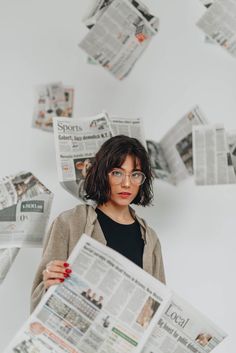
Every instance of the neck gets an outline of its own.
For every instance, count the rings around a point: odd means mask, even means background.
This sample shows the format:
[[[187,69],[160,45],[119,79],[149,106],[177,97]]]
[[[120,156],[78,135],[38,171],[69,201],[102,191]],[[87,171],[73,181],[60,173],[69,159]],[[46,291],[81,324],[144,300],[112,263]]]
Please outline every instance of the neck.
[[[128,224],[133,223],[134,220],[130,212],[129,207],[128,205],[124,206],[121,206],[115,205],[108,201],[108,202],[102,205],[98,205],[98,208],[104,213],[111,218],[119,223]]]

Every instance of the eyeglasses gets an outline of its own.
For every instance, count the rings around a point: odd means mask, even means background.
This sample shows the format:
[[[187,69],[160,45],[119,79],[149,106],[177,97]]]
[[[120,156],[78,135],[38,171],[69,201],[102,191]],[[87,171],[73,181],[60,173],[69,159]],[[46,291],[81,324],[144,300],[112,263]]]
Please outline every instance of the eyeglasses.
[[[113,170],[109,173],[107,174],[110,176],[112,183],[117,184],[117,185],[122,183],[123,182],[124,182],[126,176],[129,176],[130,180],[132,184],[138,186],[143,184],[146,178],[145,174],[140,171],[133,171],[132,173],[126,174],[124,171],[120,170],[116,169],[118,170]]]

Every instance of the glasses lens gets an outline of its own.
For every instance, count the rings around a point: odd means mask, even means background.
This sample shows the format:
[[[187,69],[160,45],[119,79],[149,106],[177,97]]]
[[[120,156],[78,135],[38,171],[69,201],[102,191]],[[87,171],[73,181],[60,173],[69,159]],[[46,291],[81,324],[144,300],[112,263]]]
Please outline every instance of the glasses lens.
[[[128,175],[130,178],[131,183],[135,185],[139,185],[143,184],[146,178],[146,177],[142,172],[138,171],[133,172],[130,174],[126,174],[122,171],[116,170],[114,170],[109,173],[112,179],[113,183],[118,184],[122,183],[122,181],[124,181],[126,175]]]
[[[142,172],[136,171],[138,172],[134,172],[130,175],[131,181],[132,183],[136,185],[140,185],[144,183],[146,177],[145,176]]]

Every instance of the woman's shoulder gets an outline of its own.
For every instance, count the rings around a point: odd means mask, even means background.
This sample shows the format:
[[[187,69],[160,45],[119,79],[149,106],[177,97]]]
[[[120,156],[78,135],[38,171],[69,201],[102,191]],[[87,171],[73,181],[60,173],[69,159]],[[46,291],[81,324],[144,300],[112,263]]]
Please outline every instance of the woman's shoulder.
[[[56,218],[57,221],[64,223],[72,222],[74,221],[81,222],[82,220],[86,220],[88,215],[93,212],[95,213],[94,209],[91,205],[85,204],[81,204],[76,206],[71,209],[61,212]]]

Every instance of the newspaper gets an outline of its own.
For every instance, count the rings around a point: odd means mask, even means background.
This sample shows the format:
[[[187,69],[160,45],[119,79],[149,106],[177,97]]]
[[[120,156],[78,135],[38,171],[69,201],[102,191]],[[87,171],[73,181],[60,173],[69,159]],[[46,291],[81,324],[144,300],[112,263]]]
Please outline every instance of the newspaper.
[[[84,188],[84,181],[87,171],[91,164],[92,160],[102,144],[113,135],[109,119],[106,112],[90,118],[69,119],[65,118],[54,118],[54,131],[57,167],[60,184],[70,193],[74,196],[83,200],[85,195]]]
[[[204,6],[208,8],[209,7],[212,5],[215,0],[200,0],[203,4]]]
[[[229,146],[229,150],[231,155],[232,161],[234,168],[236,174],[236,131],[232,131],[229,133],[227,133],[227,139]]]
[[[154,174],[156,177],[172,183],[178,183],[193,173],[192,144],[192,127],[195,125],[201,125],[207,123],[205,118],[202,112],[198,106],[195,106],[176,123],[161,140],[159,143],[147,139],[147,145]]]
[[[138,139],[143,145],[146,149],[146,144],[144,131],[143,120],[140,118],[130,119],[130,118],[110,117],[111,125],[113,132],[114,136],[117,135],[125,135],[134,138]]]
[[[161,353],[204,353],[209,352],[226,336],[224,332],[184,301],[179,298],[160,282],[132,262],[110,248],[105,246],[84,234],[74,249],[68,261],[72,266],[72,275],[61,284],[57,286],[52,286],[46,293],[31,316],[3,353],[55,352],[60,353]]]
[[[128,75],[137,60],[146,48],[154,35],[158,32],[159,22],[158,18],[150,13],[146,7],[139,1],[131,0],[117,0],[107,1],[97,1],[89,16],[86,21],[86,25],[91,29],[79,45],[91,58],[110,72],[118,79],[122,79]]]
[[[21,172],[13,176],[6,177],[0,181],[0,248],[29,247],[41,246],[50,213],[53,195],[31,172]]]
[[[0,284],[2,283],[6,276],[13,262],[19,251],[19,248],[7,248],[3,249],[0,249]]]
[[[221,125],[210,125],[206,126],[198,126],[193,128],[193,144],[194,166],[194,175],[196,184],[201,185],[228,184],[236,183],[236,176],[235,169],[233,164],[232,155],[229,150],[229,145],[224,127]],[[232,148],[233,153],[236,151]]]
[[[49,131],[53,131],[53,122],[52,118],[55,116],[72,117],[73,113],[73,105],[74,89],[71,87],[64,87],[62,83],[58,82],[45,85],[38,86],[36,89],[35,105],[33,117],[33,127],[44,130]]]
[[[236,9],[236,0],[215,0],[214,2],[200,19],[197,23],[197,25],[206,35],[228,51],[231,54],[236,58],[236,15],[235,17]]]

